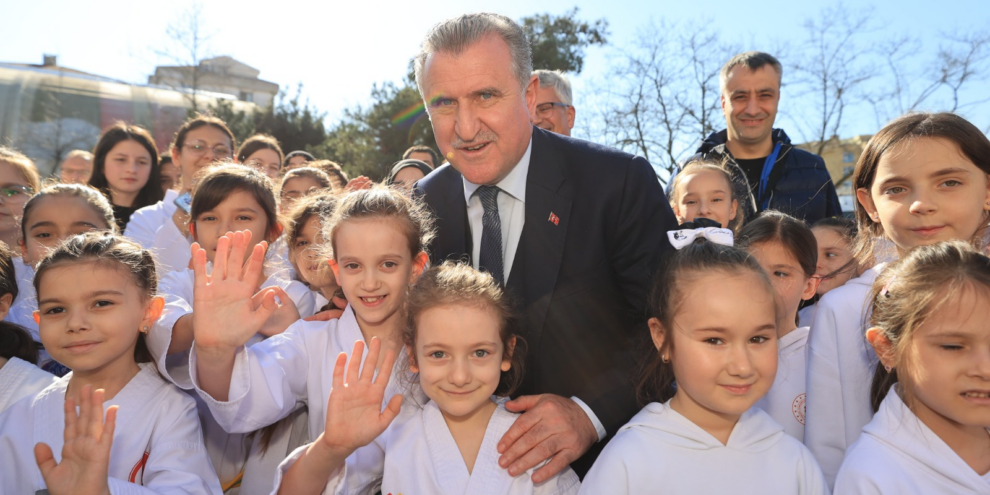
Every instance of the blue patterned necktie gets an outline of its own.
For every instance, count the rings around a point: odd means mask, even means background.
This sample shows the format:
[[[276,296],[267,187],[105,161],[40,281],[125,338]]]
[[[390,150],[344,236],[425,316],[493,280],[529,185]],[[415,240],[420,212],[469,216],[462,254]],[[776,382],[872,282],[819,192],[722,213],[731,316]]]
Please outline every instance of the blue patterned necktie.
[[[483,208],[482,233],[480,250],[479,269],[490,273],[500,284],[504,284],[503,269],[503,258],[501,224],[498,210],[497,197],[500,190],[497,186],[481,186],[478,191]]]

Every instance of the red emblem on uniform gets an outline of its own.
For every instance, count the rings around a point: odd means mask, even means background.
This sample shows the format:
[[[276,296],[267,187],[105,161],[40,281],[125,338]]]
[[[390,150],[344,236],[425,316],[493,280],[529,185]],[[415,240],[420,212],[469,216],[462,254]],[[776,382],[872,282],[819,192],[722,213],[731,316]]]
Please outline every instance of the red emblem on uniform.
[[[803,425],[805,424],[806,412],[806,393],[801,393],[803,394],[798,395],[792,403],[792,412],[796,420]]]
[[[555,225],[559,225],[559,217],[557,216],[552,212],[551,211],[548,221],[552,222]]]

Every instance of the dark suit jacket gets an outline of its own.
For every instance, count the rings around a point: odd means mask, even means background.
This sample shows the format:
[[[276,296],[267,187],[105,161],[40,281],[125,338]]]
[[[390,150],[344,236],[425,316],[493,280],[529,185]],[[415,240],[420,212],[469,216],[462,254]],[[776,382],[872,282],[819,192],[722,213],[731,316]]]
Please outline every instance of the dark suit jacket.
[[[543,393],[580,397],[594,412],[611,436],[638,411],[633,388],[634,344],[643,342],[646,334],[646,303],[658,261],[671,249],[665,233],[678,225],[650,164],[644,159],[591,143],[565,137],[534,127],[531,159],[526,188],[525,223],[506,286],[523,318],[519,332],[528,344],[521,395]],[[461,173],[446,164],[418,182],[417,189],[437,217],[437,233],[430,250],[433,263],[448,259],[470,259],[472,249]],[[589,466],[605,442],[600,442],[583,460]]]

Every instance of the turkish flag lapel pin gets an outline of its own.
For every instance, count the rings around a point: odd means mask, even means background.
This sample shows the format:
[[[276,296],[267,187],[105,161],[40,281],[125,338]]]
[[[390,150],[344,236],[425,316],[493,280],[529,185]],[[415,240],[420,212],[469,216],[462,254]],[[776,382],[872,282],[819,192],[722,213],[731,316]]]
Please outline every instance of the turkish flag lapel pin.
[[[552,211],[549,216],[548,221],[553,223],[555,226],[560,224],[559,223],[560,219],[558,216],[556,216]]]

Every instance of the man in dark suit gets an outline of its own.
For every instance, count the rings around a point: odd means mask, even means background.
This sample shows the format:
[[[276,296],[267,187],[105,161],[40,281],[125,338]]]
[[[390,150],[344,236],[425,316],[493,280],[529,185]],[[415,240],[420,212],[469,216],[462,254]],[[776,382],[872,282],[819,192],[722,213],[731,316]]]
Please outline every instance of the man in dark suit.
[[[638,411],[632,382],[634,343],[647,334],[645,306],[656,264],[670,249],[665,233],[677,225],[650,164],[642,158],[535,128],[529,119],[535,105],[539,79],[532,75],[530,46],[520,27],[507,17],[493,14],[471,14],[441,22],[428,35],[415,65],[417,83],[428,109],[439,148],[449,162],[418,182],[417,189],[437,216],[438,234],[430,249],[434,264],[445,259],[465,259],[501,280],[515,299],[523,320],[520,331],[528,346],[522,395],[506,405],[512,411],[526,411],[499,442],[500,464],[514,476],[553,456],[553,460],[532,475],[539,483],[588,452],[575,466],[580,473],[589,468],[605,440]]]

